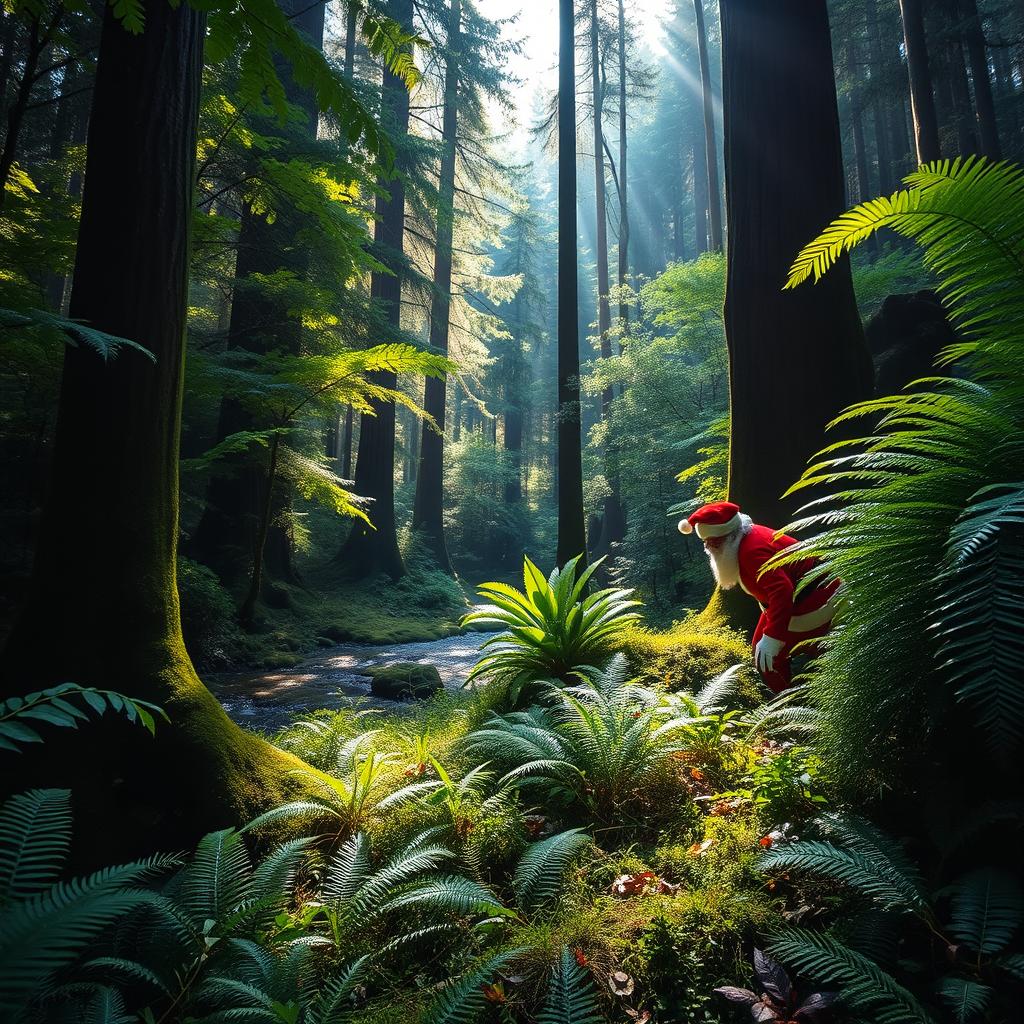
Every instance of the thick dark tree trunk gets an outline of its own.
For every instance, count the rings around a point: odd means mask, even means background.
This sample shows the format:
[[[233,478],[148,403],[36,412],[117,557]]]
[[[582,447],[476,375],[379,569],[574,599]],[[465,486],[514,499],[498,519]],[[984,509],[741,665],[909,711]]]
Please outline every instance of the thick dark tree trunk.
[[[558,189],[558,519],[557,562],[562,567],[571,559],[586,552],[582,476],[577,245],[576,130],[574,10],[573,0],[559,0]]]
[[[702,91],[703,120],[707,169],[709,224],[709,246],[711,251],[721,252],[723,243],[722,216],[714,114],[714,101],[709,64],[703,0],[694,0],[694,6]]]
[[[808,458],[823,445],[825,424],[843,407],[870,394],[872,373],[854,297],[848,263],[844,261],[819,284],[783,292],[788,269],[799,250],[844,209],[844,182],[830,34],[825,0],[776,0],[768,10],[760,0],[722,0],[725,140],[729,240],[725,321],[730,361],[731,439],[728,495],[756,520],[781,527],[794,511],[780,496],[804,469]]]
[[[356,494],[373,500],[369,512],[374,528],[355,520],[339,558],[352,578],[363,579],[383,573],[396,580],[406,573],[398,543],[394,499],[394,474],[396,430],[396,410],[392,403],[374,403],[376,415],[361,416],[359,445],[354,477]],[[371,298],[383,307],[393,338],[399,337],[401,326],[401,302],[405,215],[405,190],[399,154],[395,177],[377,183],[385,193],[376,198],[374,239],[382,260],[394,273],[376,273],[371,276]],[[408,133],[410,108],[409,94],[403,80],[385,68],[382,85],[382,106],[385,113],[385,125],[401,149]],[[387,8],[388,15],[411,32],[413,13],[413,0],[391,0]],[[387,388],[396,388],[397,380],[395,373],[382,372],[372,375],[376,383]]]
[[[346,407],[340,450],[339,466],[341,478],[351,482],[352,476],[353,437],[354,431],[354,411],[351,404]]]
[[[81,861],[94,863],[150,850],[186,847],[202,832],[237,822],[294,787],[286,772],[300,763],[234,725],[196,676],[182,642],[175,575],[178,526],[179,440],[197,125],[205,17],[191,7],[154,0],[146,5],[146,32],[136,36],[125,31],[106,7],[88,140],[85,184],[70,313],[97,328],[138,341],[153,352],[154,361],[130,350],[105,363],[84,347],[66,349],[50,493],[41,521],[35,566],[27,600],[5,650],[5,693],[23,692],[66,680],[118,690],[162,705],[172,721],[158,725],[155,740],[136,726],[110,718],[68,734],[19,762],[19,785],[66,785],[76,801],[76,851]]]
[[[960,0],[961,11],[965,19],[964,41],[966,46],[974,89],[975,103],[982,153],[993,160],[1000,160],[1002,154],[982,23],[978,9],[977,0]]]
[[[296,216],[282,210],[272,223],[246,205],[242,210],[228,338],[228,348],[259,354],[276,349],[297,353],[301,343],[301,325],[288,311],[286,303],[267,297],[256,279],[287,268],[301,275],[305,269],[303,254],[293,244],[299,225]],[[229,584],[252,578],[267,487],[267,473],[261,465],[228,474],[214,473],[208,485],[204,512],[188,545],[189,553],[212,568]],[[291,505],[287,486],[280,482],[272,499],[272,521],[262,546],[269,576],[292,581],[297,578],[292,561],[292,541],[286,530],[275,521]],[[322,47],[325,11],[323,2],[311,5],[305,0],[286,0],[283,6],[297,28],[312,46]],[[312,93],[297,86],[283,62],[277,66],[290,101],[306,113],[306,125],[294,128],[297,141],[316,137],[318,113]],[[239,431],[262,429],[249,409],[232,397],[221,401],[215,443]]]
[[[442,133],[442,153],[440,165],[433,294],[430,319],[430,346],[442,354],[448,354],[453,261],[453,234],[455,214],[455,183],[458,117],[458,63],[461,40],[461,0],[451,0],[447,42]],[[446,378],[426,378],[424,408],[436,420],[440,433],[424,420],[420,445],[420,465],[414,502],[413,525],[421,534],[439,567],[448,573],[452,572],[443,526],[444,478],[444,432],[447,396]]]
[[[695,232],[695,253],[697,257],[708,251],[708,168],[706,146],[706,138],[702,130],[695,125],[693,132],[692,151],[694,216]]]
[[[923,15],[922,0],[900,0],[901,11],[908,68],[917,162],[921,164],[939,159],[941,155],[937,122]]]

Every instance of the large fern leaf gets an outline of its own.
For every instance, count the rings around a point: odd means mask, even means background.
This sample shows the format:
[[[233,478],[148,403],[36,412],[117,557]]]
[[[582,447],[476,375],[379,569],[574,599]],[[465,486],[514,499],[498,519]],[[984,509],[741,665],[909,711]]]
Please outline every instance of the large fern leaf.
[[[12,797],[0,811],[0,906],[9,901],[23,899],[47,888],[55,882],[64,866],[70,845],[72,817],[69,790],[32,790]]]
[[[537,1018],[538,1024],[599,1024],[604,1019],[601,1013],[596,990],[589,972],[577,962],[575,955],[567,947],[563,947],[559,960],[553,969],[548,996]]]
[[[572,861],[592,843],[591,838],[580,829],[571,829],[532,844],[526,849],[516,869],[512,884],[520,905],[525,909],[534,909],[555,898],[559,893],[563,876]]]

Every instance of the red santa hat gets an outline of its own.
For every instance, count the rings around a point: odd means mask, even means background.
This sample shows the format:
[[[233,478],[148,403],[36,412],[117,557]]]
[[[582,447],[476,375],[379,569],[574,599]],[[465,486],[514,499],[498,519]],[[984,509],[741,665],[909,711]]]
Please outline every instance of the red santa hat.
[[[678,523],[679,532],[687,536],[695,531],[701,540],[727,535],[741,526],[741,519],[739,505],[724,501],[705,505]]]

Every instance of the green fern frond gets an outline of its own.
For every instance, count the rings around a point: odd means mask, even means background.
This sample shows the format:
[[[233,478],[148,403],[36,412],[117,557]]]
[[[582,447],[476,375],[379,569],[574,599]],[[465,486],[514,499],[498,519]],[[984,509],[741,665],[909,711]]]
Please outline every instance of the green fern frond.
[[[559,893],[564,873],[575,858],[592,844],[591,837],[579,829],[571,829],[529,845],[520,860],[514,875],[512,885],[519,903],[525,909],[534,909],[554,899]]]
[[[991,868],[985,868],[970,873],[959,879],[948,888],[951,898],[949,930],[956,939],[978,954],[995,955],[1006,947],[1024,919],[1024,893],[1018,880],[1014,875]]]
[[[773,958],[819,983],[840,986],[843,1000],[850,1009],[877,1024],[936,1024],[935,1020],[913,994],[872,961],[827,935],[803,929],[791,929],[770,937],[767,947]]]
[[[537,1018],[538,1024],[599,1024],[604,1018],[600,1011],[597,993],[589,972],[577,962],[576,958],[568,947],[563,947],[560,957],[553,970],[548,996]]]
[[[427,1008],[421,1020],[421,1024],[474,1024],[488,1004],[484,989],[487,984],[491,983],[498,973],[524,953],[524,949],[513,949],[496,954],[461,977],[445,986]]]
[[[65,864],[70,847],[72,818],[69,790],[33,790],[14,796],[5,803],[0,811],[0,907],[9,901],[23,899],[47,888],[57,880]]]
[[[962,978],[948,977],[939,982],[938,993],[951,1009],[956,1024],[968,1024],[982,1015],[988,1007],[993,993],[991,988],[978,982]]]

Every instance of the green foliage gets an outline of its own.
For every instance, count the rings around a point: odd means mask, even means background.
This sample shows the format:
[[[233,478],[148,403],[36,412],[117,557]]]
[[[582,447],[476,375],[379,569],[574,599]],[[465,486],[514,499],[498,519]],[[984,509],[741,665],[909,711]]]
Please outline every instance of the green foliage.
[[[0,971],[0,1008],[13,1019],[26,1019],[30,1003],[43,991],[53,987],[57,973],[70,966],[118,920],[144,907],[158,914],[166,914],[166,907],[156,895],[144,887],[147,882],[178,864],[177,858],[160,856],[104,869],[82,879],[58,881],[65,870],[71,831],[70,793],[60,790],[36,790],[11,798],[0,810]]]
[[[544,1006],[537,1018],[538,1024],[597,1024],[604,1019],[600,1011],[595,989],[588,971],[580,965],[568,947],[563,947],[559,960],[554,967],[548,996]]]
[[[155,356],[143,346],[129,339],[112,335],[89,326],[81,321],[73,320],[45,311],[34,309],[19,312],[9,309],[0,309],[0,330],[39,328],[63,333],[66,343],[76,347],[83,347],[92,350],[103,360],[108,361],[116,357],[122,348],[134,349],[155,362]]]
[[[64,683],[48,689],[8,698],[0,703],[0,750],[19,752],[25,743],[41,743],[43,738],[34,726],[30,726],[27,722],[41,722],[64,728],[78,728],[79,721],[88,721],[91,714],[102,716],[108,708],[123,715],[132,723],[137,722],[154,735],[157,716],[169,722],[165,712],[155,705],[111,691],[82,687],[73,683]]]
[[[1020,479],[1024,476],[1024,393],[1020,381],[1018,345],[1024,317],[1024,274],[1019,225],[1024,222],[1024,174],[1017,168],[970,159],[929,165],[907,178],[908,188],[890,198],[863,204],[837,220],[795,262],[789,285],[823,274],[838,256],[884,225],[918,241],[961,336],[940,358],[942,364],[957,362],[961,378],[930,377],[915,390],[857,405],[838,419],[843,425],[867,420],[871,433],[858,440],[837,442],[824,451],[797,486],[822,491],[797,527],[819,532],[787,553],[783,561],[814,554],[822,559],[818,573],[841,578],[850,601],[810,679],[810,693],[821,706],[820,735],[829,770],[852,791],[917,780],[925,764],[907,766],[906,757],[922,727],[920,709],[926,709],[925,733],[949,727],[964,708],[1007,764],[1024,743],[1024,697],[1007,667],[1024,659],[1021,589]]]
[[[475,666],[467,682],[485,675],[512,683],[515,698],[523,686],[541,679],[568,681],[588,678],[616,647],[628,625],[639,618],[633,609],[640,603],[630,599],[630,591],[612,587],[587,594],[588,584],[601,563],[595,563],[577,576],[578,556],[546,578],[528,558],[524,558],[524,591],[519,591],[504,583],[484,583],[478,591],[490,604],[464,617],[463,624],[505,630],[485,643],[486,652]]]
[[[177,579],[181,610],[182,631],[191,660],[201,668],[230,664],[236,656],[240,640],[234,603],[230,595],[210,569],[187,558],[179,557],[177,561]]]
[[[930,893],[921,874],[901,846],[870,823],[856,818],[830,817],[820,823],[832,841],[799,841],[774,849],[761,859],[761,868],[772,873],[785,871],[830,879],[859,894],[886,915],[874,915],[872,926],[862,938],[853,930],[847,938],[795,928],[777,932],[770,945],[773,955],[819,981],[840,984],[844,1002],[859,1014],[890,1023],[947,1019],[935,999],[936,992],[958,1021],[973,1020],[995,995],[992,981],[999,973],[1024,920],[1024,891],[1016,874],[990,866],[969,870]],[[887,947],[879,932],[899,926],[898,936],[909,937],[915,932],[905,921],[910,920],[923,935],[937,940],[956,955],[919,964],[904,955],[898,964],[886,963]],[[964,837],[955,835],[945,849],[948,857]]]
[[[560,890],[562,878],[569,866],[592,842],[591,838],[579,829],[572,829],[533,843],[523,853],[513,877],[513,886],[519,905],[526,910],[535,910],[556,898]]]

